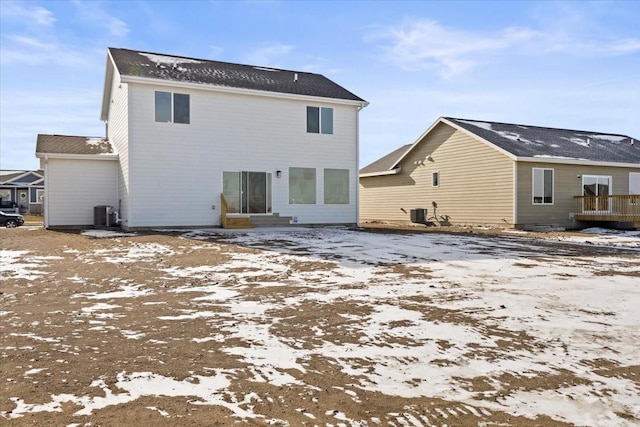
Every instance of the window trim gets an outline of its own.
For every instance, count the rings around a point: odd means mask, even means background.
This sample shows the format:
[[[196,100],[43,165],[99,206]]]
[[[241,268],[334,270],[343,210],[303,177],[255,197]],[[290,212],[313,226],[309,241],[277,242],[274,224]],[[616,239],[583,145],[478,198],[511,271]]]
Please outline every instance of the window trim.
[[[190,103],[190,94],[160,90],[154,90],[154,119],[155,123],[162,123],[185,124],[190,124],[191,112]],[[164,121],[158,120],[158,114],[157,97],[159,93],[165,93],[170,95],[170,102],[169,121]],[[187,121],[176,121],[176,110],[175,106],[176,102],[176,96],[186,97],[187,103]]]
[[[306,105],[306,133],[310,134],[327,135],[334,135],[334,107],[325,107],[310,105]],[[309,130],[309,112],[311,108],[317,109],[317,123],[318,131],[316,132]],[[330,119],[330,132],[324,132],[325,129],[323,117],[327,112],[330,113]]]
[[[532,205],[544,205],[549,206],[555,204],[555,172],[554,168],[535,168],[535,166],[532,170]],[[536,181],[535,180],[535,175],[537,170],[541,170],[543,174],[542,179],[543,184],[542,193],[542,202],[535,202],[536,195],[535,190]],[[545,198],[544,193],[544,171],[551,171],[551,202],[545,202],[544,199]]]
[[[290,166],[288,172],[288,205],[318,205],[318,173],[316,168],[302,167],[298,167]],[[292,174],[292,169],[300,169],[303,173],[304,177],[304,170],[313,171],[313,182],[314,186],[313,191],[313,202],[295,202],[295,199],[292,203],[291,192],[291,188],[292,182],[291,177],[296,175]]]
[[[323,168],[323,201],[325,205],[346,205],[350,204],[351,200],[350,181],[351,177],[351,173],[349,169],[329,168]],[[327,197],[331,195],[327,191],[327,171],[339,171],[342,173],[346,172],[346,201],[335,202],[327,201]]]

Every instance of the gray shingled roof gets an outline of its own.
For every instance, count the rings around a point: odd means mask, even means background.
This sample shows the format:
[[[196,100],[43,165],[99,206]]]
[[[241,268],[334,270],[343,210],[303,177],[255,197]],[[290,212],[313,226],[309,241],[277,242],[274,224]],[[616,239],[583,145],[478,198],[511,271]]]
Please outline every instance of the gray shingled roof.
[[[458,126],[517,157],[548,159],[573,161],[578,160],[596,162],[635,164],[640,165],[640,140],[624,135],[541,127],[535,126],[482,121],[454,118],[442,117],[446,120]],[[360,174],[379,173],[389,171],[403,156],[411,145],[405,145],[360,170]]]
[[[372,163],[360,169],[360,174],[377,173],[383,172],[391,170],[392,167],[403,154],[410,148],[412,144],[406,144],[392,152]]]
[[[102,155],[115,154],[113,147],[106,138],[98,137],[75,136],[55,135],[39,134],[37,138],[36,150],[36,154],[61,154],[84,155]]]
[[[443,118],[478,136],[504,150],[518,157],[528,157],[551,158],[573,160],[584,160],[598,162],[627,163],[636,163],[640,165],[640,142],[637,138],[616,134],[605,134],[600,132],[572,130],[472,120],[445,117]]]
[[[135,76],[156,79],[265,91],[348,100],[362,102],[366,101],[320,74],[230,63],[137,51],[118,48],[108,48],[120,74],[124,76]]]

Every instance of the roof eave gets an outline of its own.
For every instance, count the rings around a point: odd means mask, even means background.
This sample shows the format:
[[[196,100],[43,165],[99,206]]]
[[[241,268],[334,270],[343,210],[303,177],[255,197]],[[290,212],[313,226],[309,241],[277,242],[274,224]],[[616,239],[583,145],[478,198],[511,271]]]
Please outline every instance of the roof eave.
[[[249,95],[270,97],[308,101],[321,102],[356,106],[360,108],[366,107],[369,103],[363,100],[354,100],[306,95],[293,94],[282,92],[276,92],[223,86],[198,83],[185,82],[144,77],[121,75],[120,78],[123,83],[133,83],[159,85],[164,86],[195,89]]]
[[[395,168],[390,170],[373,172],[367,173],[363,173],[359,174],[359,178],[373,177],[378,176],[382,176],[393,175],[397,174],[401,172],[401,167],[397,167]]]
[[[515,160],[519,162],[553,163],[554,164],[565,164],[589,166],[621,167],[626,168],[640,168],[640,163],[607,162],[603,161],[595,161],[587,159],[570,159],[564,158],[542,157],[516,157]]]
[[[36,152],[36,157],[42,159],[58,159],[81,160],[104,160],[117,161],[119,158],[118,154],[78,154],[56,153],[50,153]]]
[[[107,56],[104,85],[100,119],[101,121],[106,122],[108,118],[112,87],[113,75],[116,68],[110,50],[107,50]]]
[[[411,146],[392,166],[393,169],[398,166],[406,157],[438,124],[443,123],[475,139],[500,152],[515,161],[517,156],[501,148],[479,136],[459,126],[443,117],[439,117],[427,130],[420,135],[420,136]]]

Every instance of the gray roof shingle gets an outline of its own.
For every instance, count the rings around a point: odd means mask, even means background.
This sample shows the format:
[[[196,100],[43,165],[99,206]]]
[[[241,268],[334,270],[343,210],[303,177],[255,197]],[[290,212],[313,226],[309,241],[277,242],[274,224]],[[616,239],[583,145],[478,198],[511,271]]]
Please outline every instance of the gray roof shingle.
[[[36,146],[36,154],[61,154],[84,155],[101,155],[116,154],[111,144],[106,138],[98,137],[74,136],[38,134]]]
[[[412,144],[406,144],[392,152],[372,163],[360,169],[360,174],[378,173],[387,171],[391,170],[392,167],[403,154],[410,148]]]
[[[120,74],[124,76],[135,76],[147,78],[254,90],[339,99],[361,102],[365,102],[364,100],[320,74],[230,63],[137,51],[119,48],[109,48],[110,53]]]
[[[535,126],[442,117],[437,123],[443,119],[452,123],[517,157],[532,158],[540,158],[541,163],[547,159],[629,164],[640,164],[640,140],[624,135],[586,131],[570,130]],[[411,145],[405,145],[391,153],[361,169],[359,174],[379,173],[389,171],[403,156]]]
[[[446,117],[443,118],[478,136],[504,150],[518,157],[532,157],[574,160],[584,160],[598,162],[627,163],[640,163],[640,140],[625,135],[613,134],[606,134],[598,132],[561,129],[524,125],[472,120]]]

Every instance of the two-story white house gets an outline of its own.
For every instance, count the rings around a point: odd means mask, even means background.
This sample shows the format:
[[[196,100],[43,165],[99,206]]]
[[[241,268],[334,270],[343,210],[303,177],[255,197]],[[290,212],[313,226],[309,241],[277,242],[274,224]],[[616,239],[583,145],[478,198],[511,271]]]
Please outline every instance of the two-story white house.
[[[126,229],[157,227],[213,227],[221,225],[221,197],[223,193],[230,217],[243,217],[258,225],[280,218],[286,223],[309,224],[356,224],[358,220],[358,116],[366,101],[320,74],[173,56],[115,48],[108,48],[101,116],[107,127],[106,138],[39,135],[36,154],[41,160],[47,184],[45,199],[45,227],[89,226],[95,222],[95,206],[112,206],[118,213],[121,226]]]

